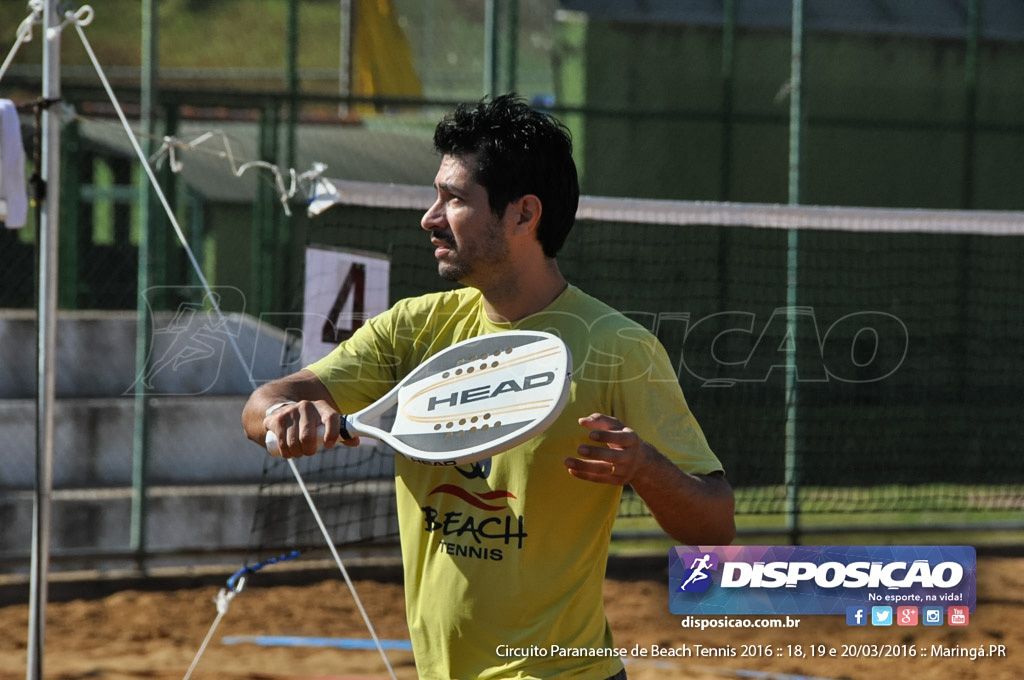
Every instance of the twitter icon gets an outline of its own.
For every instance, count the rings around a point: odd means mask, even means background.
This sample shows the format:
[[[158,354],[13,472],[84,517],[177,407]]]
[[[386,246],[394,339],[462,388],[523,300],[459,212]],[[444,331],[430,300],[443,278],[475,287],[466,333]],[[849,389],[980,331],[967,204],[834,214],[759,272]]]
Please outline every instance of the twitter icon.
[[[873,606],[871,609],[871,621],[873,626],[890,626],[893,624],[892,615],[892,607],[888,606]]]

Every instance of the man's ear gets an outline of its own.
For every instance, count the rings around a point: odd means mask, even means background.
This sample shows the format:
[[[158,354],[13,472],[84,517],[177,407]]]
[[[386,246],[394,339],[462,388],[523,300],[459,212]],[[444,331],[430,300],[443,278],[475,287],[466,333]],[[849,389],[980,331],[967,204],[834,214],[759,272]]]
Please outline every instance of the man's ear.
[[[542,205],[539,197],[533,194],[527,194],[511,202],[509,213],[512,218],[513,233],[520,234],[535,233],[539,225],[542,212]]]

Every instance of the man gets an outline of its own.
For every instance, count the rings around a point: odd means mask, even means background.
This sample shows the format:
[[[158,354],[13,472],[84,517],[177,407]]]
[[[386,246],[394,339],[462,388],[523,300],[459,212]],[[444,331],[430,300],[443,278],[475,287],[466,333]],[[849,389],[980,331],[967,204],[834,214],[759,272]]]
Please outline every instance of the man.
[[[570,347],[575,363],[570,400],[556,423],[529,442],[481,463],[454,468],[425,466],[397,456],[396,485],[405,578],[406,608],[419,676],[426,680],[482,678],[626,678],[604,613],[602,590],[610,536],[623,486],[631,484],[669,535],[685,544],[727,544],[734,538],[733,495],[720,466],[686,404],[666,352],[643,328],[565,281],[555,259],[574,221],[579,192],[569,135],[561,124],[510,95],[455,109],[437,125],[433,143],[442,157],[434,185],[438,196],[420,223],[429,234],[441,277],[465,284],[458,290],[407,299],[367,323],[327,357],[296,374],[256,389],[245,408],[242,421],[249,437],[262,445],[269,430],[278,438],[282,455],[292,457],[316,453],[316,428],[323,423],[328,447],[339,439],[340,412],[352,412],[373,402],[427,357],[460,340],[508,329],[546,330],[558,334]],[[614,259],[594,266],[615,266]]]

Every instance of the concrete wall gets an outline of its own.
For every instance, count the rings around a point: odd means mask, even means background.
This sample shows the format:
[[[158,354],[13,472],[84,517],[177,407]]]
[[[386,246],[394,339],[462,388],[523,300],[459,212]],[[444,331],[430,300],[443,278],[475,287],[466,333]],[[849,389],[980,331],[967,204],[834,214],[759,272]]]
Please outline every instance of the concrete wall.
[[[240,421],[240,414],[246,398],[239,396],[155,397],[150,400],[149,417],[150,445],[148,461],[150,482],[161,485],[189,485],[259,483],[265,453],[243,436]],[[132,398],[60,398],[55,405],[54,488],[79,488],[129,486],[132,478],[134,407]],[[5,465],[0,466],[0,489],[32,489],[35,475],[35,401],[30,399],[0,400],[0,447],[4,452]]]
[[[247,549],[256,501],[256,489],[211,487],[207,489],[155,493],[149,499],[147,548],[157,552],[239,551]],[[130,488],[55,493],[52,508],[53,555],[64,564],[66,555],[89,555],[89,559],[73,560],[71,565],[84,566],[104,554],[125,555],[130,544],[130,525],[131,503]],[[30,492],[5,493],[0,501],[0,519],[6,528],[0,535],[0,559],[24,562],[31,541],[33,502]]]
[[[57,326],[57,355],[55,359],[58,398],[102,397],[131,398],[139,378],[144,377],[152,394],[164,396],[247,395],[258,384],[298,369],[299,348],[275,325],[250,316],[231,314],[222,319],[200,305],[183,304],[174,312],[161,312],[154,315],[152,337],[151,368],[147,376],[135,376],[135,312],[117,311],[60,312]],[[36,334],[35,313],[27,310],[0,310],[0,399],[33,399],[36,392]]]
[[[154,321],[152,371],[146,377],[151,393],[147,414],[149,427],[147,549],[159,552],[227,551],[248,548],[260,482],[264,480],[265,452],[244,437],[240,422],[241,410],[253,386],[297,369],[299,350],[281,330],[251,317],[232,315],[225,322],[201,309],[181,309],[175,314],[158,314]],[[135,314],[116,312],[61,312],[57,326],[57,399],[54,405],[55,432],[52,546],[55,559],[76,554],[126,553],[129,549],[136,377],[134,364]],[[0,562],[24,565],[31,543],[33,495],[36,460],[36,326],[33,312],[0,310],[0,459]],[[295,513],[308,512],[298,494],[290,503],[300,503]]]

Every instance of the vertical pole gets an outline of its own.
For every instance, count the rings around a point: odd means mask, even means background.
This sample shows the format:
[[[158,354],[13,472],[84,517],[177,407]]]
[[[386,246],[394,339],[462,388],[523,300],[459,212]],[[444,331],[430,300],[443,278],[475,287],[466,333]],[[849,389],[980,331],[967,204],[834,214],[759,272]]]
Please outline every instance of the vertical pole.
[[[976,141],[977,103],[977,91],[979,71],[978,60],[981,20],[980,0],[967,0],[967,35],[965,59],[964,90],[965,113],[964,120],[964,151],[961,208],[967,210],[974,208],[974,160]]]
[[[60,241],[61,254],[59,263],[60,279],[58,286],[58,307],[65,309],[77,309],[79,305],[79,275],[82,249],[79,239],[79,199],[82,180],[79,125],[78,121],[72,121],[65,124],[61,132],[61,153],[59,166],[64,169],[60,174],[62,205],[60,209],[62,231]]]
[[[802,141],[803,108],[802,99],[803,90],[802,83],[803,51],[803,0],[792,0],[791,71],[790,80],[789,145],[788,170],[788,202],[791,206],[800,204]]]
[[[731,192],[731,168],[735,67],[735,28],[737,12],[736,0],[725,0],[723,12],[722,56],[721,74],[722,78],[722,132],[720,150],[720,179],[719,200],[728,202]]]
[[[135,375],[142,377],[135,384],[133,435],[132,496],[130,524],[130,545],[140,567],[144,569],[144,555],[147,543],[146,531],[149,421],[148,417],[149,393],[147,386],[152,333],[152,322],[148,292],[151,285],[150,267],[152,235],[152,214],[148,179],[144,175],[139,184],[139,234],[137,271]],[[152,139],[155,133],[156,84],[158,68],[157,0],[142,0],[141,100],[140,121],[143,131],[141,146],[147,159],[152,151]]]
[[[353,7],[353,0],[340,0],[339,59],[339,97],[346,98],[352,94],[352,64],[354,29],[353,22],[354,18]],[[349,110],[349,105],[345,100],[339,103],[338,114],[340,118],[347,117]]]
[[[300,79],[297,54],[300,35],[299,8],[299,0],[289,0],[287,52],[288,91],[287,114],[283,154],[284,165],[286,169],[294,169],[297,164],[297,136],[298,132]],[[278,217],[272,221],[273,249],[275,253],[289,252],[290,238],[290,216],[282,209],[278,208],[276,203],[274,213]],[[282,265],[277,267],[278,273],[272,293],[273,308],[277,309],[284,298],[284,294],[290,280],[291,269],[287,264],[289,257],[279,255],[278,259]]]
[[[58,117],[46,108],[46,102],[53,102],[61,98],[60,69],[60,32],[55,30],[53,37],[49,37],[49,29],[58,27],[61,19],[57,11],[58,0],[47,0],[43,14],[44,40],[42,66],[42,107],[41,179],[45,188],[45,196],[38,206],[38,229],[39,273],[37,309],[37,383],[36,472],[33,512],[33,537],[31,558],[28,647],[26,675],[28,680],[42,680],[45,639],[45,610],[47,601],[51,520],[51,500],[55,430],[54,405],[56,393],[56,326],[59,243],[58,235],[60,195],[60,125]]]
[[[719,179],[719,201],[728,201],[731,194],[731,161],[733,141],[733,121],[735,66],[735,29],[737,14],[736,0],[725,0],[723,11],[721,70],[721,137],[719,155],[720,170]],[[733,235],[731,229],[723,228],[718,230],[717,257],[717,265],[716,269],[718,278],[717,292],[718,308],[725,310],[728,304],[731,274],[729,265]]]
[[[507,0],[508,4],[507,25],[507,46],[506,80],[504,90],[509,92],[516,91],[517,87],[518,36],[519,22],[519,0]]]
[[[422,0],[422,13],[424,28],[421,41],[420,54],[416,57],[416,62],[419,66],[419,74],[425,90],[430,90],[430,83],[445,82],[446,79],[438,79],[436,75],[438,71],[438,63],[439,59],[435,49],[438,44],[435,34],[437,19],[436,0]]]
[[[275,216],[276,196],[266,182],[259,182],[257,186],[256,198],[253,206],[252,273],[251,285],[255,301],[253,314],[273,309],[278,280],[275,265],[278,256],[275,239]],[[273,163],[277,162],[278,155],[279,99],[268,96],[263,102],[258,125],[258,159]]]
[[[961,209],[970,210],[975,207],[975,161],[977,138],[977,92],[979,76],[979,49],[982,13],[981,0],[967,0],[967,29],[965,51],[964,86],[963,160],[961,186]],[[970,324],[971,296],[972,257],[974,238],[971,234],[957,236],[956,260],[957,294],[956,309],[957,332],[954,337],[954,348],[960,368],[956,384],[956,397],[959,402],[966,403],[970,363],[968,359],[969,351],[966,345],[967,330]]]
[[[798,229],[789,229],[787,235],[787,323],[785,408],[785,473],[787,529],[791,544],[797,545],[800,541],[799,488],[801,463],[798,449],[797,428],[798,406],[797,340],[798,298]],[[791,57],[789,140],[789,204],[798,205],[800,201],[802,139],[803,129],[802,77],[803,57],[803,0],[792,0],[792,34]]]
[[[499,0],[485,0],[485,34],[484,57],[484,94],[492,96],[497,95],[498,79],[498,35],[497,4]]]
[[[298,98],[300,86],[297,55],[299,38],[299,0],[288,0],[286,63],[287,79],[288,103],[287,107],[288,115],[284,153],[286,168],[295,168],[297,118],[299,109]]]

